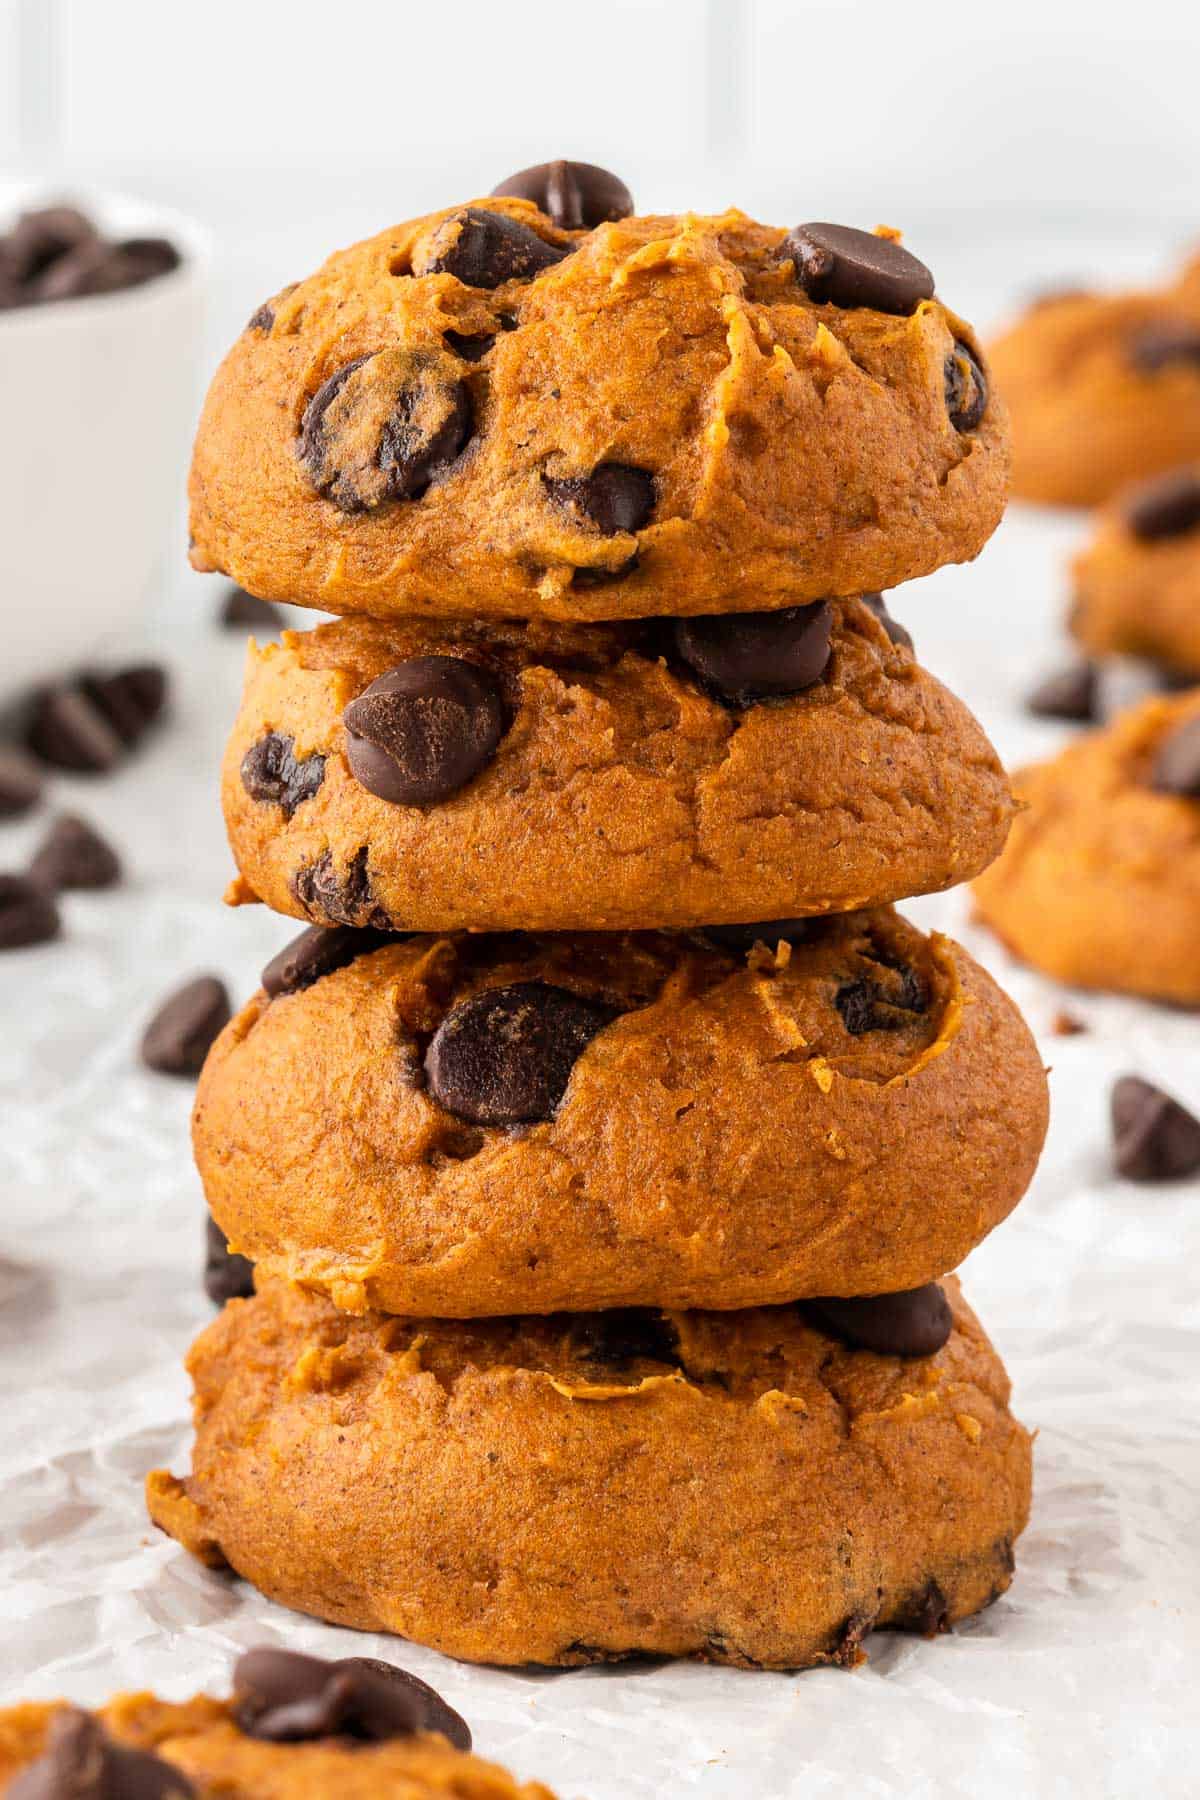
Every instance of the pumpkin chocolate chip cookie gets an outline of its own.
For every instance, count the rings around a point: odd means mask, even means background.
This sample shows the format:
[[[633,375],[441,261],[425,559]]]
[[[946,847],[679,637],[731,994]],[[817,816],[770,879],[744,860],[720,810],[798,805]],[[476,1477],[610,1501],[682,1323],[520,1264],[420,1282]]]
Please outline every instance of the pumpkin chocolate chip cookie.
[[[266,970],[263,987],[214,1047],[199,1087],[194,1123],[195,1154],[211,1209],[232,1247],[269,1272],[327,1292],[341,1308],[458,1317],[647,1304],[733,1308],[817,1294],[851,1295],[914,1288],[954,1267],[1016,1204],[1032,1175],[1046,1126],[1046,1084],[1036,1048],[1014,1007],[961,949],[882,910],[816,921],[788,920],[688,934],[416,938],[387,944],[365,932],[310,933]]]
[[[978,913],[1017,956],[1062,981],[1192,1006],[1200,1005],[1200,766],[1200,691],[1169,698],[1154,697],[1119,717],[1113,724],[1074,743],[1053,760],[1018,773],[1015,786],[1029,809],[1017,819],[1006,853],[973,886]]]
[[[1101,515],[1092,541],[1075,561],[1071,629],[1081,644],[1093,654],[1121,654],[1145,658],[1171,674],[1200,681],[1200,469],[1188,466],[1127,491]]]
[[[268,1646],[245,1652],[234,1665],[232,1698],[222,1701],[202,1696],[176,1704],[147,1693],[121,1694],[93,1713],[56,1702],[25,1703],[0,1711],[0,1795],[9,1800],[319,1800],[502,1800],[554,1800],[539,1783],[520,1785],[501,1768],[470,1755],[471,1735],[464,1721],[426,1683],[387,1663],[357,1656],[333,1662]]]
[[[580,620],[753,611],[887,588],[978,552],[1000,518],[1007,475],[1006,425],[972,330],[934,297],[931,273],[894,238],[816,222],[786,232],[740,214],[622,217],[622,184],[525,171],[501,194],[396,226],[340,254],[258,310],[213,381],[198,434],[191,478],[192,563],[226,572],[253,593],[343,614]]]
[[[950,1279],[944,1291],[862,1303],[850,1324],[815,1308],[784,1307],[729,1313],[562,1315],[462,1323],[339,1314],[325,1299],[273,1282],[251,1301],[232,1301],[191,1350],[197,1434],[191,1474],[181,1481],[160,1470],[148,1478],[153,1519],[211,1565],[227,1563],[275,1600],[341,1624],[396,1633],[470,1661],[575,1666],[649,1651],[751,1667],[853,1666],[874,1626],[937,1633],[1006,1590],[1030,1497],[1030,1437],[1008,1411],[1009,1385],[1001,1363]]]
[[[239,878],[230,895],[320,923],[421,930],[671,927],[835,911],[946,887],[971,877],[1001,850],[1013,812],[1006,776],[969,711],[920,666],[875,597],[755,615],[607,625],[339,621],[250,651],[245,696],[226,754],[222,792]]]

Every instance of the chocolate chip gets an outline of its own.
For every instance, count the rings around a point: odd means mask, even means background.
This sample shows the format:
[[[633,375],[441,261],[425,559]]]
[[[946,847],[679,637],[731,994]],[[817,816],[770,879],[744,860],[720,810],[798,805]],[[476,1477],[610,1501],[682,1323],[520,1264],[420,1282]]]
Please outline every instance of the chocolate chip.
[[[119,858],[109,843],[86,821],[75,815],[63,815],[56,819],[28,867],[30,878],[51,891],[74,889],[103,889],[113,886],[120,880],[122,871]]]
[[[930,1578],[923,1589],[910,1603],[898,1622],[900,1628],[931,1639],[949,1630],[949,1603],[937,1580]]]
[[[539,982],[526,982],[483,991],[453,1008],[432,1038],[424,1063],[430,1091],[437,1103],[458,1117],[480,1125],[504,1125],[553,1119],[566,1091],[574,1065],[589,1043],[615,1016],[614,1010],[560,987]]]
[[[1129,338],[1127,348],[1130,363],[1140,373],[1153,374],[1173,365],[1182,364],[1200,365],[1200,326],[1181,319],[1157,321],[1142,327]]]
[[[1160,743],[1152,764],[1151,784],[1156,791],[1193,799],[1200,798],[1200,715],[1177,727]]]
[[[647,1308],[618,1308],[610,1311],[576,1316],[573,1321],[572,1336],[579,1353],[588,1359],[622,1367],[637,1361],[652,1361],[678,1367],[678,1337],[674,1328],[660,1311]]]
[[[467,1723],[434,1688],[413,1674],[381,1659],[354,1657],[345,1661],[352,1668],[364,1667],[390,1682],[404,1687],[420,1708],[419,1730],[440,1733],[458,1750],[468,1752],[472,1747],[472,1733]]]
[[[1124,504],[1124,519],[1131,533],[1143,541],[1155,541],[1185,534],[1200,526],[1200,476],[1183,468],[1144,484],[1127,497]]]
[[[39,883],[27,876],[0,872],[0,951],[26,947],[49,941],[57,937],[60,929],[60,916],[53,898]]]
[[[498,684],[487,670],[457,657],[437,655],[412,658],[374,681],[342,712],[347,734],[347,758],[356,780],[368,791],[389,802],[412,806],[442,801],[474,778],[491,760],[504,732],[504,713]]]
[[[124,745],[107,717],[78,686],[61,685],[44,690],[36,697],[26,739],[29,749],[42,761],[52,766],[80,773],[106,773],[122,759]]]
[[[735,704],[744,706],[768,697],[792,695],[810,687],[823,676],[829,661],[833,612],[827,601],[771,612],[718,615],[676,620],[673,637],[678,655],[709,688]]]
[[[1154,1183],[1184,1178],[1200,1171],[1200,1120],[1162,1090],[1137,1076],[1124,1076],[1115,1083],[1110,1097],[1115,1167],[1122,1176],[1135,1182]]]
[[[556,160],[527,168],[507,177],[492,190],[492,195],[522,198],[533,202],[562,230],[592,229],[605,222],[614,222],[634,214],[634,201],[629,189],[617,176],[599,166],[581,162]]]
[[[256,597],[240,587],[232,584],[227,590],[219,611],[218,620],[223,629],[258,631],[274,635],[283,627],[283,615],[271,602]]]
[[[147,663],[127,667],[109,675],[86,674],[79,684],[86,696],[106,718],[126,746],[138,742],[148,728],[159,720],[167,703],[169,684],[166,668],[159,664]]]
[[[860,597],[862,602],[877,618],[893,644],[915,651],[914,641],[908,630],[893,617],[887,607],[882,594],[876,592],[864,594]]]
[[[605,536],[637,533],[648,523],[653,513],[656,498],[655,477],[647,470],[615,462],[602,462],[588,476],[559,478],[543,477],[544,486],[554,503],[581,514]]]
[[[203,1283],[207,1296],[217,1307],[234,1298],[250,1298],[254,1295],[253,1264],[247,1257],[229,1251],[224,1233],[210,1214],[206,1219],[206,1247]]]
[[[97,238],[80,244],[58,257],[33,283],[35,298],[46,303],[113,293],[129,288],[145,278],[127,258],[122,248]]]
[[[318,491],[348,514],[371,509],[387,501],[416,500],[458,459],[474,429],[471,397],[455,358],[441,351],[393,349],[355,359],[326,380],[309,401],[302,419],[296,452]]]
[[[446,330],[443,334],[443,340],[449,350],[461,359],[470,363],[477,363],[488,353],[495,341],[495,333],[465,334],[452,330]]]
[[[1093,722],[1098,717],[1099,682],[1098,671],[1092,663],[1084,661],[1055,672],[1043,679],[1030,693],[1025,703],[1031,715],[1077,723]]]
[[[805,1303],[823,1327],[853,1347],[880,1354],[911,1357],[932,1355],[943,1347],[952,1332],[953,1316],[943,1291],[936,1282],[922,1287],[892,1294],[857,1298],[818,1298]]]
[[[6,1789],[8,1800],[194,1800],[196,1789],[181,1771],[153,1754],[121,1745],[112,1739],[93,1716],[71,1707],[52,1716],[43,1754],[12,1779]]]
[[[913,1015],[924,1014],[928,1005],[928,994],[923,980],[915,970],[904,964],[889,965],[897,979],[858,977],[841,985],[835,996],[835,1004],[849,1035],[858,1036],[877,1030],[901,1030],[911,1024]]]
[[[392,924],[386,913],[374,903],[374,896],[368,868],[368,850],[361,846],[346,867],[344,873],[339,873],[331,852],[327,851],[313,863],[301,867],[292,878],[291,886],[294,897],[308,915],[331,925],[343,925],[388,931]]]
[[[229,996],[223,983],[214,976],[202,976],[191,981],[172,994],[154,1014],[142,1038],[141,1055],[144,1065],[158,1072],[182,1076],[193,1076],[199,1073],[210,1049],[231,1017]]]
[[[853,228],[825,222],[813,222],[795,228],[784,241],[783,252],[793,260],[799,283],[812,300],[848,308],[866,307],[892,314],[908,314],[934,293],[934,279],[929,269],[894,240]]]
[[[72,206],[58,205],[28,211],[21,216],[5,241],[4,250],[6,266],[16,281],[22,284],[31,283],[59,258],[80,246],[96,240],[96,227],[82,212]]]
[[[396,940],[399,934],[343,926],[327,927],[317,925],[309,928],[298,935],[264,967],[261,977],[262,987],[271,999],[305,990],[327,975],[349,965],[354,960]]]
[[[1050,1029],[1055,1036],[1073,1036],[1087,1033],[1089,1028],[1086,1022],[1063,1008],[1054,1014]]]
[[[244,789],[253,800],[266,804],[279,804],[288,820],[302,804],[316,795],[324,780],[325,756],[317,754],[296,760],[294,738],[272,732],[255,744],[245,753],[240,766],[240,776]]]
[[[268,334],[273,327],[275,320],[275,314],[272,303],[261,304],[250,317],[247,323],[246,330]]]
[[[467,207],[445,220],[434,230],[414,271],[418,275],[448,273],[470,287],[494,289],[509,281],[530,279],[570,255],[570,247],[551,245],[520,221],[479,208]]]
[[[772,950],[781,942],[792,944],[801,943],[812,934],[818,922],[811,918],[786,918],[747,924],[731,924],[703,927],[707,937],[722,946],[737,952],[747,952],[760,942]]]
[[[989,399],[989,383],[982,364],[970,347],[963,340],[956,340],[953,350],[944,359],[944,387],[946,407],[951,425],[962,434],[976,429],[985,415]]]
[[[0,744],[0,818],[13,818],[30,811],[40,800],[43,789],[43,780],[35,763],[16,747]]]
[[[243,1653],[234,1667],[233,1719],[248,1736],[272,1742],[300,1742],[335,1737],[381,1742],[431,1728],[430,1719],[444,1713],[457,1721],[459,1739],[467,1728],[434,1692],[401,1671],[374,1659],[356,1658],[334,1662],[273,1648],[259,1648]]]

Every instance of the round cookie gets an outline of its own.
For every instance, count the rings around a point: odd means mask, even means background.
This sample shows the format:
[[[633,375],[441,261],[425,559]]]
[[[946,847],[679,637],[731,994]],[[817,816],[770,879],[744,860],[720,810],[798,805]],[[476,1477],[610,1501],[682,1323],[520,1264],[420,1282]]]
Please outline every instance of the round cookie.
[[[1101,503],[1126,484],[1200,456],[1200,304],[1188,305],[1178,294],[1165,291],[1109,295],[1069,292],[1043,299],[989,346],[992,372],[1010,412],[1013,444],[1013,491],[1025,499],[1053,504],[1090,506]]]
[[[118,1695],[93,1714],[55,1702],[26,1703],[0,1710],[0,1796],[36,1800],[52,1795],[105,1795],[120,1800],[311,1800],[315,1795],[350,1800],[554,1800],[540,1783],[518,1784],[507,1772],[454,1746],[431,1727],[404,1728],[404,1704],[386,1717],[389,1686],[426,1695],[451,1720],[457,1719],[430,1688],[388,1665],[353,1658],[330,1664],[273,1648],[243,1654],[236,1667],[234,1697],[227,1702],[200,1696],[182,1703],[165,1702],[149,1692]],[[246,1670],[265,1674],[277,1703],[257,1709],[257,1699],[243,1684]]]
[[[861,1661],[861,1640],[876,1625],[935,1632],[977,1610],[1006,1589],[1029,1506],[1031,1439],[1008,1411],[1009,1384],[1001,1363],[951,1280],[952,1333],[937,1354],[912,1358],[848,1348],[795,1308],[631,1319],[626,1314],[475,1322],[348,1317],[298,1288],[271,1282],[253,1301],[232,1301],[190,1352],[197,1430],[192,1473],[182,1481],[158,1470],[147,1481],[152,1518],[210,1565],[228,1564],[275,1600],[344,1625],[391,1631],[471,1662],[572,1666],[649,1652],[769,1669]]]
[[[190,485],[194,567],[224,571],[253,593],[347,615],[603,619],[758,610],[889,587],[977,554],[1001,517],[1007,474],[1007,428],[970,328],[932,296],[932,276],[887,236],[759,225],[741,214],[632,217],[564,230],[529,200],[505,195],[403,223],[330,258],[319,271],[258,309],[211,385],[196,443]]]
[[[195,1157],[212,1211],[235,1252],[330,1296],[340,1308],[457,1317],[640,1305],[733,1308],[813,1295],[852,1295],[918,1287],[953,1267],[1015,1206],[1033,1173],[1045,1131],[1047,1100],[1041,1059],[1017,1010],[961,949],[885,910],[705,934],[414,938],[354,956],[356,932],[337,933],[335,968],[308,984],[310,962],[286,979],[278,966],[214,1047],[199,1085],[194,1120]]]
[[[1020,772],[1014,781],[1029,810],[1018,817],[1005,855],[973,886],[978,912],[1015,955],[1061,981],[1084,987],[1130,993],[1187,1006],[1200,1005],[1200,751],[1200,692],[1170,698],[1154,697],[1120,716],[1113,724],[1070,745],[1051,761]]]
[[[1175,675],[1200,679],[1200,469],[1190,467],[1168,473],[1123,494],[1100,516],[1091,542],[1073,563],[1074,595],[1069,624],[1076,639],[1094,655],[1119,654],[1144,658]]]
[[[229,896],[321,923],[428,930],[676,927],[842,910],[956,885],[999,855],[1013,814],[1007,779],[976,721],[860,600],[716,621],[605,626],[336,622],[250,651],[245,696],[225,757],[222,802],[240,876]]]

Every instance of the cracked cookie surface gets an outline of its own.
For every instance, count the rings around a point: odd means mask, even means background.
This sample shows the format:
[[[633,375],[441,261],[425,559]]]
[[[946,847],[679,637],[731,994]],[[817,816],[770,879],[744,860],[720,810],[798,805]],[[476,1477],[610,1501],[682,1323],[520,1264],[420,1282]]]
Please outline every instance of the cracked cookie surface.
[[[253,1301],[233,1301],[191,1350],[197,1432],[192,1473],[181,1481],[159,1470],[148,1480],[153,1519],[214,1567],[226,1562],[277,1601],[339,1623],[394,1632],[468,1661],[571,1666],[648,1651],[753,1667],[854,1666],[873,1626],[909,1628],[931,1635],[985,1605],[1008,1586],[1030,1499],[1030,1437],[1008,1411],[1009,1384],[1001,1362],[950,1279],[953,1332],[936,1355],[906,1358],[848,1349],[792,1308],[668,1315],[648,1338],[613,1333],[602,1315],[473,1322],[347,1317],[300,1289],[270,1282]]]
[[[845,910],[944,888],[969,878],[1000,853],[1013,813],[1007,779],[977,722],[858,599],[833,605],[828,664],[803,692],[734,705],[700,680],[679,654],[669,625],[593,626],[339,622],[250,651],[244,701],[226,752],[222,791],[227,827],[240,875],[229,895],[319,923],[429,930],[524,928],[554,930],[690,926]],[[358,695],[392,671],[426,664],[432,657],[483,672],[504,705],[503,731],[475,773],[443,798],[409,805],[380,796],[357,777],[350,728]],[[290,781],[263,782],[261,770],[284,766]]]
[[[1015,955],[1056,979],[1084,987],[1135,994],[1187,1006],[1200,1006],[1200,943],[1195,926],[1200,914],[1200,691],[1173,697],[1152,697],[1104,728],[1070,745],[1052,760],[1017,772],[1013,783],[1029,809],[1017,818],[1006,852],[973,886],[978,912]],[[1186,747],[1186,732],[1196,746],[1193,793],[1164,791],[1155,770],[1170,739]]]
[[[636,1305],[735,1307],[823,1294],[873,1294],[920,1286],[955,1266],[1015,1206],[1033,1172],[1046,1126],[1046,1090],[1040,1057],[1015,1007],[960,948],[883,910],[793,923],[735,949],[702,934],[417,937],[366,953],[300,991],[250,1001],[215,1045],[199,1085],[194,1121],[195,1155],[212,1211],[233,1246],[267,1270],[329,1293],[340,1307],[453,1317]]]
[[[626,218],[588,231],[562,231],[525,199],[494,198],[397,226],[330,258],[318,272],[261,307],[226,359],[208,394],[190,476],[194,566],[224,571],[253,593],[343,614],[590,619],[762,609],[894,586],[980,550],[1001,514],[1007,471],[1006,424],[970,328],[936,299],[919,299],[903,314],[815,301],[803,289],[783,230],[756,224],[741,213]]]

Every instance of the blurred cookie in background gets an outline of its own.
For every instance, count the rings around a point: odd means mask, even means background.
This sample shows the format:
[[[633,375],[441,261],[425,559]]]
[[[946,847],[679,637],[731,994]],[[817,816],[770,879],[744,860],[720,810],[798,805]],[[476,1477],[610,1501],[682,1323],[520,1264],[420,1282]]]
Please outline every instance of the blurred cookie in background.
[[[1177,469],[1125,491],[1099,515],[1091,540],[1072,565],[1073,597],[1069,628],[1085,650],[1095,655],[1129,655],[1152,663],[1174,683],[1200,683],[1200,463]]]

